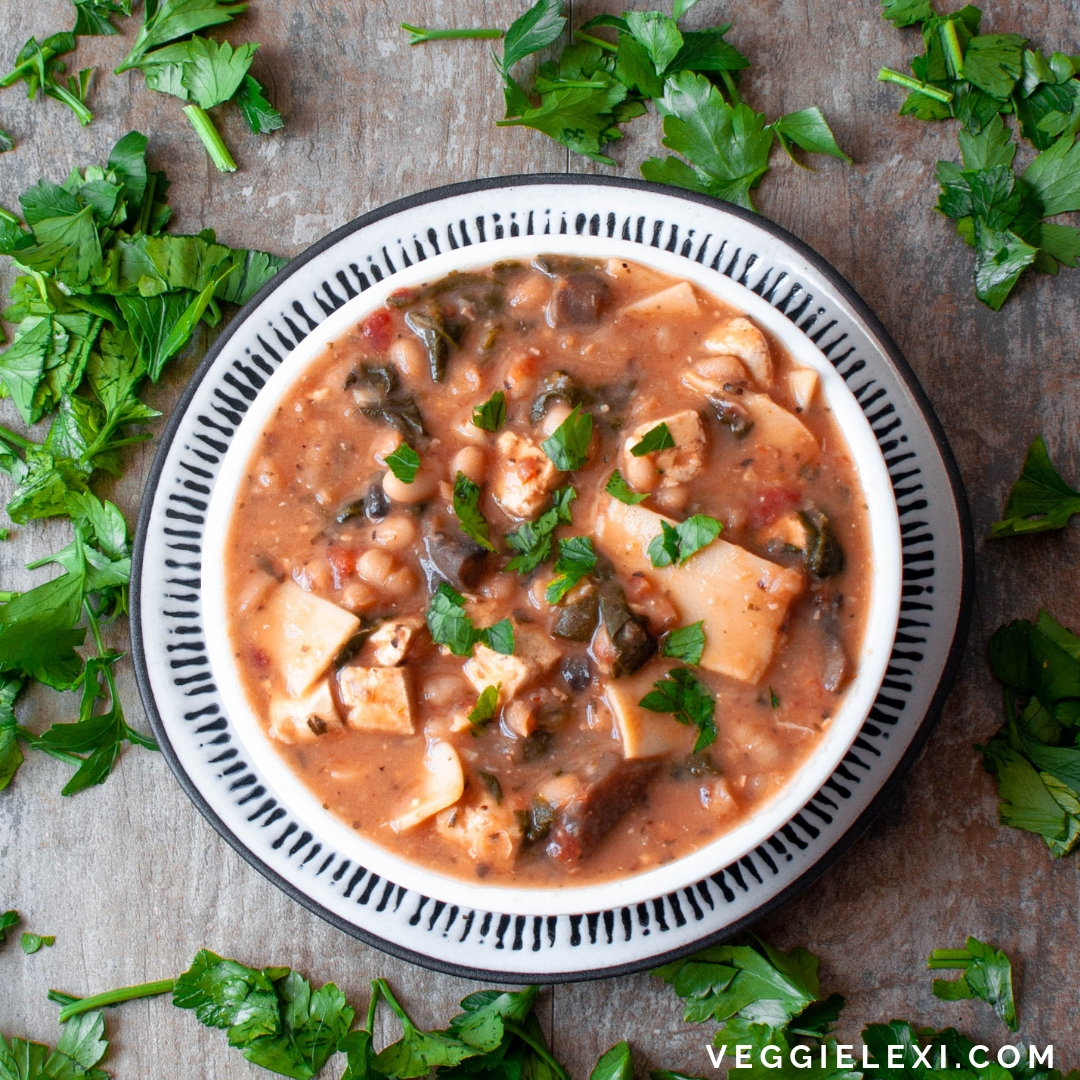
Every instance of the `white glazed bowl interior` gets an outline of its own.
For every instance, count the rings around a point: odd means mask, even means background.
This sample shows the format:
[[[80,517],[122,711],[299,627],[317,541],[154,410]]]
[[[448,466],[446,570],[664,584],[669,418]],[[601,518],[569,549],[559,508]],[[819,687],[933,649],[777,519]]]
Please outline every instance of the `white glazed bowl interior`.
[[[204,624],[213,673],[229,717],[252,760],[286,808],[345,855],[387,880],[464,907],[523,915],[552,915],[601,910],[638,903],[696,883],[753,850],[791,819],[831,775],[852,744],[874,701],[889,659],[898,619],[902,570],[899,525],[890,479],[875,436],[859,405],[837,371],[808,337],[761,297],[721,273],[675,254],[626,241],[585,236],[527,236],[482,243],[433,257],[390,276],[343,305],[316,328],[285,359],[249,408],[230,445],[214,488],[207,517],[203,565]],[[478,269],[506,259],[528,259],[543,252],[597,258],[615,257],[644,264],[696,285],[744,312],[783,344],[795,362],[818,370],[822,389],[852,453],[868,509],[872,557],[871,598],[857,673],[819,744],[783,789],[739,826],[681,859],[628,878],[591,885],[560,884],[551,888],[516,888],[465,881],[406,860],[360,835],[327,811],[273,748],[243,691],[227,630],[223,558],[227,530],[237,491],[257,438],[280,400],[327,344],[353,327],[396,290],[436,279],[454,270]]]

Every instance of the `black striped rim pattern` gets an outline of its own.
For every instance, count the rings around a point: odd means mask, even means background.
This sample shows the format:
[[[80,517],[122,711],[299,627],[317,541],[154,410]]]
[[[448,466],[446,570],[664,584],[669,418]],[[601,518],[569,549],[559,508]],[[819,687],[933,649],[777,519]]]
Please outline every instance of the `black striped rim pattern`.
[[[166,431],[153,466],[137,528],[132,593],[132,631],[139,690],[167,759],[187,792],[227,841],[286,892],[344,930],[399,956],[457,974],[510,979],[582,979],[641,969],[734,933],[807,885],[840,855],[874,816],[920,748],[951,684],[966,632],[972,584],[972,541],[964,498],[952,457],[924,395],[891,341],[847,284],[817,256],[776,226],[727,204],[641,182],[556,175],[477,181],[415,196],[363,217],[321,241],[272,280],[226,330],[194,375]],[[389,882],[340,854],[289,813],[241,753],[219,700],[201,631],[201,543],[206,510],[219,467],[242,417],[284,357],[326,317],[377,281],[432,255],[506,237],[572,234],[617,238],[675,253],[720,272],[764,299],[804,332],[843,377],[873,428],[891,478],[900,519],[904,571],[900,617],[887,673],[873,707],[849,753],[814,797],[763,845],[695,885],[622,909],[563,916],[529,916],[469,910]],[[950,580],[942,580],[940,549],[953,548]],[[385,241],[391,224],[409,240]],[[161,557],[146,558],[150,538]],[[909,704],[921,685],[923,702]],[[468,197],[491,192],[479,205]]]

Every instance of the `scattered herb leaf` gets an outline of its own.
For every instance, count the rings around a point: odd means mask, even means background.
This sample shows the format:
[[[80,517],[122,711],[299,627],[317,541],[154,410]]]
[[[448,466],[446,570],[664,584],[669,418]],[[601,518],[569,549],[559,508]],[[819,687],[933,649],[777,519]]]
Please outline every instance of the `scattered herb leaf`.
[[[452,499],[453,510],[458,519],[461,531],[492,553],[496,550],[489,537],[489,525],[479,508],[481,488],[463,473],[458,472],[454,484]]]
[[[386,457],[385,461],[395,478],[401,482],[407,484],[413,483],[420,465],[420,458],[416,451],[406,443],[402,442],[391,454]]]
[[[672,448],[676,445],[666,423],[662,422],[647,432],[639,442],[631,448],[631,454],[636,457],[641,457],[653,452]]]
[[[681,564],[696,552],[714,541],[719,536],[723,525],[717,520],[706,515],[697,514],[673,527],[665,521],[661,522],[662,532],[650,542],[647,550],[653,566],[659,568],[674,564]]]
[[[546,599],[549,604],[558,604],[570,590],[595,568],[597,560],[591,537],[573,537],[568,539],[558,541],[558,557],[554,565],[555,577],[546,588]]]
[[[592,436],[592,416],[588,413],[582,413],[577,405],[550,437],[541,443],[541,448],[558,470],[565,472],[573,471],[581,468],[585,465]]]
[[[479,694],[476,706],[468,713],[468,719],[475,729],[481,730],[497,715],[499,696],[501,684],[488,686]]]
[[[499,389],[487,401],[473,410],[472,419],[472,424],[479,429],[491,432],[497,431],[506,423],[505,393]]]
[[[706,641],[702,620],[695,623],[672,630],[664,640],[661,652],[663,656],[695,666],[700,664]]]
[[[1031,534],[1065,527],[1073,515],[1080,512],[1080,493],[1068,486],[1054,468],[1043,438],[1037,435],[1029,448],[1020,475],[1010,491],[1001,520],[992,524],[991,535],[997,537]]]
[[[996,1014],[1012,1032],[1018,1028],[1013,991],[1011,962],[1005,953],[972,937],[967,937],[963,950],[935,949],[929,957],[928,966],[931,970],[962,969],[962,976],[955,980],[933,979],[932,989],[935,996],[948,1001],[976,998],[990,1004]]]
[[[654,688],[641,699],[639,706],[649,711],[660,713],[670,713],[678,723],[697,727],[698,733],[692,752],[696,754],[713,743],[718,735],[714,720],[716,701],[709,689],[703,684],[686,668],[676,668],[668,671],[666,677],[653,683]]]
[[[613,497],[628,505],[637,505],[649,497],[648,493],[640,493],[635,491],[626,481],[619,470],[615,470],[609,478],[605,486],[605,491]]]

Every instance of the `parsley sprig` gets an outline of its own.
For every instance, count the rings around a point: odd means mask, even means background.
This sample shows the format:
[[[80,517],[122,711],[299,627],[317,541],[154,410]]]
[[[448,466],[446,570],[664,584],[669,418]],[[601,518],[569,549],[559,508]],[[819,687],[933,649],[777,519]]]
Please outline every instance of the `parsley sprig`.
[[[591,538],[587,537],[573,537],[558,541],[558,557],[554,566],[555,576],[548,586],[546,592],[546,598],[549,604],[558,604],[566,595],[573,588],[596,567],[597,558]]]
[[[503,655],[511,655],[514,650],[514,636],[511,621],[505,618],[488,628],[477,628],[464,609],[465,601],[463,596],[445,582],[440,584],[433,595],[426,613],[426,621],[434,642],[447,648],[456,656],[469,656],[478,642]]]
[[[696,514],[673,527],[665,521],[661,521],[661,533],[650,541],[647,551],[653,566],[659,568],[674,564],[679,566],[692,555],[715,540],[722,530],[722,523],[708,515]]]
[[[458,471],[454,484],[452,496],[452,506],[462,532],[489,551],[494,552],[496,548],[490,539],[488,522],[479,507],[481,492],[480,486]]]
[[[577,497],[576,489],[568,485],[554,492],[551,506],[534,522],[527,522],[505,536],[506,545],[516,553],[506,565],[505,571],[523,574],[531,573],[553,554],[553,534],[560,524],[572,524],[571,504]]]
[[[561,0],[539,0],[507,29],[502,52],[491,53],[503,82],[506,113],[499,126],[524,126],[540,131],[571,150],[604,165],[616,164],[605,152],[607,145],[623,137],[622,125],[646,113],[646,103],[652,101],[663,118],[664,145],[679,155],[645,160],[640,169],[646,179],[708,193],[753,209],[749,193],[768,171],[770,153],[776,142],[794,159],[795,149],[851,161],[840,149],[821,111],[815,105],[769,122],[740,99],[738,76],[751,62],[726,40],[730,22],[698,31],[683,30],[678,23],[694,3],[676,2],[672,18],[659,10],[598,16],[573,33],[556,58],[541,63],[531,89],[522,85],[514,69],[522,60],[559,42],[567,28]],[[450,33],[420,35],[410,25],[410,44]],[[452,36],[481,36],[489,31],[459,31]],[[614,31],[614,41],[603,35]]]
[[[670,669],[664,678],[654,683],[654,689],[645,695],[639,703],[640,707],[652,712],[670,714],[679,723],[698,728],[698,734],[692,752],[696,754],[713,743],[717,736],[715,721],[716,700],[711,691],[686,668]]]
[[[1059,475],[1053,465],[1043,438],[1037,435],[1029,448],[1020,474],[1009,493],[1001,520],[994,523],[991,529],[992,536],[1001,537],[1031,534],[1065,527],[1073,515],[1080,512],[1080,493],[1071,488]]]
[[[1013,991],[1011,962],[1004,952],[969,936],[963,949],[935,949],[929,957],[927,967],[932,970],[962,970],[962,975],[954,980],[933,979],[932,991],[937,998],[948,1001],[978,999],[990,1004],[996,1014],[1012,1032],[1018,1029]]]
[[[939,160],[936,171],[941,190],[936,210],[955,221],[958,235],[975,250],[974,282],[978,299],[998,311],[1027,268],[1055,275],[1061,266],[1076,268],[1080,252],[1080,229],[1050,220],[1063,213],[1080,209],[1080,151],[1074,140],[1080,128],[1080,86],[1075,59],[1057,51],[1048,58],[1019,33],[980,34],[981,11],[972,5],[938,16],[928,0],[883,0],[883,16],[898,27],[921,26],[925,52],[910,62],[914,78],[883,68],[878,78],[903,86],[909,91],[899,112],[928,122],[954,118],[962,125],[959,136],[962,164]],[[1001,116],[1015,115],[1019,134],[1040,152],[1019,176],[1013,166],[1017,145]]]

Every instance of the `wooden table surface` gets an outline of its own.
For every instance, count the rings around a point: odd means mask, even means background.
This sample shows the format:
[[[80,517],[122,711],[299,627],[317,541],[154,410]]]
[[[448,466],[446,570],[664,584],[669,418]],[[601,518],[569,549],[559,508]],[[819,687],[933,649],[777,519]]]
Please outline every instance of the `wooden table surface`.
[[[1059,1065],[1080,1065],[1080,909],[1076,856],[1054,863],[1039,839],[997,825],[995,790],[971,744],[988,738],[1001,722],[1001,698],[986,663],[986,638],[1006,619],[1033,615],[1042,603],[1068,624],[1080,625],[1078,530],[1004,543],[984,540],[1032,436],[1042,431],[1064,476],[1080,480],[1078,348],[1080,275],[1066,269],[1057,279],[1029,275],[998,315],[973,299],[972,258],[947,220],[933,213],[936,159],[958,159],[954,124],[928,125],[896,116],[902,92],[874,81],[879,65],[902,69],[920,46],[916,31],[897,32],[879,18],[877,0],[702,0],[686,19],[691,26],[733,20],[730,40],[755,62],[743,83],[746,100],[771,116],[818,103],[856,165],[818,159],[817,173],[794,168],[779,151],[756,199],[761,212],[813,246],[856,287],[893,336],[927,390],[958,459],[976,524],[978,585],[971,637],[958,681],[925,750],[889,806],[838,866],[757,928],[778,946],[806,945],[821,957],[822,986],[849,999],[842,1033],[852,1042],[862,1023],[900,1017],[940,1027],[952,1023],[995,1046],[1006,1033],[986,1006],[933,999],[924,959],[934,946],[959,946],[968,933],[998,944],[1013,957],[1024,1041],[1056,1044]],[[214,171],[175,99],[145,91],[141,76],[110,74],[133,38],[83,38],[76,63],[100,69],[92,97],[97,120],[85,130],[55,101],[27,102],[18,87],[0,92],[0,126],[15,135],[18,150],[0,157],[0,203],[14,208],[17,193],[43,175],[59,182],[74,164],[103,163],[115,139],[134,127],[150,136],[150,160],[169,172],[176,228],[189,233],[212,225],[225,242],[291,254],[363,212],[414,191],[480,176],[595,169],[534,131],[494,128],[502,99],[484,42],[446,42],[409,49],[399,21],[433,25],[508,25],[523,4],[477,0],[251,0],[251,9],[229,30],[230,39],[262,42],[253,67],[288,120],[285,130],[265,139],[249,135],[235,109],[224,110],[220,126],[241,168],[234,176]],[[26,958],[11,941],[0,954],[0,1031],[55,1041],[55,1008],[44,999],[49,986],[80,994],[177,974],[202,945],[254,964],[289,964],[320,982],[332,978],[361,1009],[370,977],[386,975],[420,1023],[443,1023],[473,984],[389,958],[334,929],[275,889],[222,841],[183,794],[160,755],[128,750],[108,783],[67,800],[58,796],[68,769],[35,754],[0,800],[0,908],[17,907],[27,929],[57,935],[56,947]],[[586,1078],[599,1051],[628,1036],[640,1069],[663,1067],[705,1075],[707,1030],[681,1024],[677,1001],[657,980],[642,976],[556,987],[542,998],[555,1049],[574,1077]],[[121,1080],[265,1077],[190,1015],[158,999],[111,1012],[109,1069]],[[1080,53],[1080,3],[1072,0],[1003,0],[986,11],[990,31],[1028,31],[1047,50]],[[67,0],[0,0],[4,68],[22,41],[72,24]],[[0,547],[4,588],[24,588],[32,579],[21,564],[68,542],[64,525],[34,523]],[[658,123],[652,115],[635,121],[614,153],[625,176],[656,148]],[[133,518],[153,448],[141,447],[121,482],[100,488]],[[46,692],[23,701],[20,715],[34,729],[72,715],[73,699]],[[167,412],[197,360],[193,350],[148,396]],[[129,664],[120,679],[128,717],[146,729]],[[619,3],[570,1],[573,25]]]

